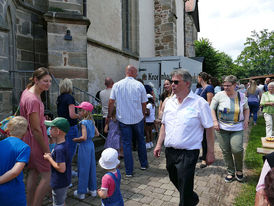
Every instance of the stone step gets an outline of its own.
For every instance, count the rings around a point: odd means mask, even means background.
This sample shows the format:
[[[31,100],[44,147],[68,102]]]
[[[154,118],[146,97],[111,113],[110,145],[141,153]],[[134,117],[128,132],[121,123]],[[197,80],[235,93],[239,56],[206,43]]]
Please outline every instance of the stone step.
[[[105,139],[103,137],[99,136],[100,137],[94,137],[93,140],[95,148],[95,154],[96,160],[99,160],[101,153],[104,149]]]

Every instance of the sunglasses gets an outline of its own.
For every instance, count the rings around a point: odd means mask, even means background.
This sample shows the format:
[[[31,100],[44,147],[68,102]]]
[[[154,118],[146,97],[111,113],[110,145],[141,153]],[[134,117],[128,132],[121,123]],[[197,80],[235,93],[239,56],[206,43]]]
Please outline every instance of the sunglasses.
[[[176,85],[178,85],[180,81],[178,80],[173,80],[172,79],[171,84],[174,83]]]

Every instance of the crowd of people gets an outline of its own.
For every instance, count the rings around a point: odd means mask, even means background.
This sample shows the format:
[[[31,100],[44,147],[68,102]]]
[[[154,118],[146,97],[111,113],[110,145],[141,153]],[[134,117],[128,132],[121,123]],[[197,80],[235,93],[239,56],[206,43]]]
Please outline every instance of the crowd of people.
[[[246,86],[238,84],[236,76],[230,75],[223,78],[222,84],[205,72],[198,73],[197,82],[197,91],[191,90],[193,80],[191,75],[186,70],[178,69],[171,73],[172,79],[165,79],[163,87],[163,91],[159,99],[159,107],[156,111],[156,96],[151,87],[137,80],[137,69],[129,64],[125,69],[125,78],[115,83],[109,76],[105,80],[106,89],[99,92],[97,96],[101,99],[104,122],[104,133],[108,135],[98,164],[107,171],[101,181],[101,187],[97,191],[95,149],[93,141],[94,137],[99,135],[92,115],[93,105],[88,102],[82,102],[78,107],[72,94],[73,82],[69,79],[60,80],[60,94],[57,99],[57,117],[55,118],[45,111],[41,96],[42,92],[49,90],[51,83],[51,75],[45,67],[35,70],[27,87],[22,94],[20,101],[20,116],[14,117],[8,124],[9,137],[0,142],[0,156],[5,158],[0,165],[0,199],[1,205],[22,205],[37,206],[41,205],[45,196],[51,189],[53,205],[65,205],[68,188],[71,186],[71,176],[78,176],[77,190],[73,193],[76,198],[85,199],[87,194],[102,197],[102,205],[124,205],[123,199],[120,189],[121,174],[118,168],[121,159],[124,159],[126,178],[133,178],[135,172],[132,152],[135,142],[141,170],[147,170],[149,166],[147,155],[147,149],[154,148],[153,153],[156,158],[160,156],[163,143],[165,147],[166,167],[171,181],[180,193],[180,206],[197,205],[199,198],[193,187],[194,183],[195,169],[197,162],[201,160],[200,168],[204,168],[214,163],[214,140],[216,135],[227,169],[224,181],[228,183],[236,180],[240,182],[244,182],[243,165],[243,135],[248,126],[252,113],[254,126],[256,124],[258,110],[262,108],[266,124],[266,136],[272,136],[272,130],[274,110],[274,82],[267,78],[263,87],[257,85],[253,79]],[[257,188],[256,203],[273,203],[273,169],[274,161],[273,154],[267,156]],[[72,171],[71,162],[77,151],[77,171]],[[27,164],[27,170],[26,194],[22,170]],[[16,198],[11,197],[16,192]],[[159,135],[154,135],[153,130]]]

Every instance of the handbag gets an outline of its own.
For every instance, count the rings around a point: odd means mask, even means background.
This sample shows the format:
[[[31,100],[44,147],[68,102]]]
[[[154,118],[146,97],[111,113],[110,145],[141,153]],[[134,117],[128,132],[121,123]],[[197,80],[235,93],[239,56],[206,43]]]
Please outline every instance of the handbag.
[[[7,131],[7,126],[10,120],[16,116],[17,116],[17,114],[19,110],[20,106],[18,106],[16,112],[15,111],[14,115],[9,116],[4,119],[0,122],[0,139],[5,139],[3,138],[7,137],[7,133],[6,129]]]

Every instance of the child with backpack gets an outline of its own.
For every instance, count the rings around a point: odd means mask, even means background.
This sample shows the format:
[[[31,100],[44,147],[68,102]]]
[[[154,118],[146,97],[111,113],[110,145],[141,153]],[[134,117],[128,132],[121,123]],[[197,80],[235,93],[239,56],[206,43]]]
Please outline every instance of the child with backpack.
[[[102,152],[101,157],[99,160],[99,164],[102,168],[106,170],[107,172],[102,178],[102,184],[100,189],[98,189],[98,194],[101,199],[102,197],[102,206],[124,206],[124,204],[120,189],[121,175],[120,171],[117,168],[120,162],[118,159],[118,153],[115,149],[111,148],[107,148]]]

